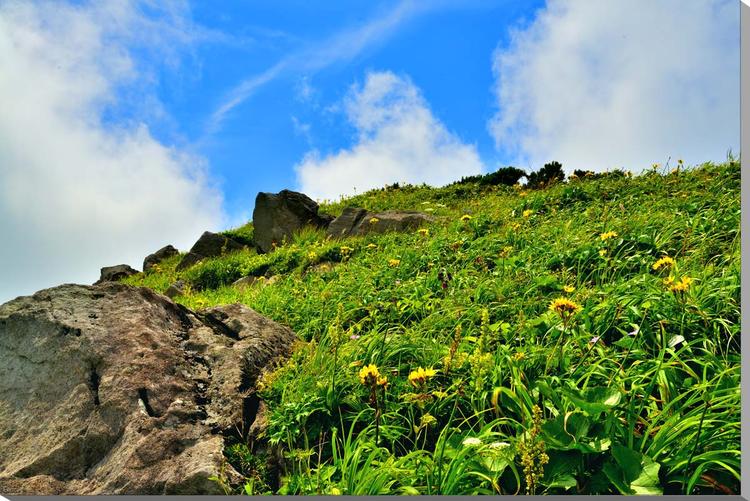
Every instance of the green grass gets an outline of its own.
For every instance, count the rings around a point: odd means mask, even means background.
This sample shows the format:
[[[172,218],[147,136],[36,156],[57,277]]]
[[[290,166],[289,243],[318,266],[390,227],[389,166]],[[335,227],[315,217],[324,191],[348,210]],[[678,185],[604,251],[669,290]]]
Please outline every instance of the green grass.
[[[656,171],[633,177],[620,174],[570,181],[542,190],[460,184],[439,188],[408,186],[371,191],[321,209],[336,215],[348,204],[373,210],[400,209],[423,210],[437,217],[428,234],[396,233],[331,241],[321,231],[305,230],[288,245],[264,256],[248,250],[208,261],[179,273],[174,270],[179,257],[162,263],[158,271],[125,280],[163,292],[177,278],[189,282],[191,291],[176,300],[194,309],[239,301],[294,330],[303,341],[290,360],[263,378],[260,393],[271,409],[266,439],[281,467],[277,486],[246,444],[238,444],[226,455],[249,479],[236,492],[303,494],[499,494],[740,493],[740,169],[738,161],[669,173]],[[359,370],[372,363],[389,384],[371,389],[359,381]],[[230,284],[244,275],[278,276],[276,283],[237,290]],[[551,301],[564,297],[582,306],[566,320],[549,308]],[[685,293],[671,293],[663,280],[670,275],[694,279]],[[407,376],[419,367],[435,369],[435,375],[412,385]],[[663,255],[675,259],[674,269],[654,271],[651,266]],[[600,234],[611,231],[618,235],[602,241]],[[251,236],[249,225],[236,232]],[[537,405],[542,417],[533,422]]]

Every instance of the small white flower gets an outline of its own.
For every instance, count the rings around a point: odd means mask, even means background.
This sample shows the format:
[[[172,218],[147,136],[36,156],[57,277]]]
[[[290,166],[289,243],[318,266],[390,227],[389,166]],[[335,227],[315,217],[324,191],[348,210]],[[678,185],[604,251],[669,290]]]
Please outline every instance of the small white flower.
[[[481,445],[482,441],[478,438],[474,437],[469,437],[463,440],[462,444],[465,446],[476,446]]]
[[[488,447],[492,449],[502,449],[506,448],[510,446],[510,444],[506,442],[493,442],[489,444],[488,443]]]

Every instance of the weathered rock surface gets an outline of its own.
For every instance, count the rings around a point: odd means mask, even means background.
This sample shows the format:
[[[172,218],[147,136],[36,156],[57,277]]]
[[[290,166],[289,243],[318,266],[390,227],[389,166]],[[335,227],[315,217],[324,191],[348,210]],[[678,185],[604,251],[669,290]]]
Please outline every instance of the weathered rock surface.
[[[270,252],[275,244],[280,245],[286,240],[290,240],[294,232],[308,225],[321,228],[326,228],[332,220],[332,216],[318,213],[319,205],[304,194],[287,190],[283,190],[277,194],[261,192],[257,194],[253,215],[254,237],[259,252]]]
[[[177,270],[181,270],[191,266],[206,258],[219,256],[232,251],[240,250],[246,248],[244,245],[224,235],[219,234],[206,231],[202,235],[176,267]]]
[[[125,263],[120,265],[110,266],[101,268],[100,273],[100,279],[95,284],[95,285],[107,282],[115,282],[132,275],[140,273]]]
[[[218,473],[223,460],[224,434],[245,433],[253,426],[260,402],[253,392],[257,377],[275,359],[289,354],[296,337],[292,331],[241,305],[230,305],[195,313],[150,290],[112,282],[95,286],[63,285],[0,305],[0,493],[7,495],[30,494],[196,494],[219,493],[218,485],[208,478]],[[224,474],[237,474],[228,465]]]
[[[172,299],[178,296],[185,294],[186,284],[183,280],[178,280],[170,285],[164,293],[168,297]]]
[[[346,208],[339,217],[333,220],[328,227],[327,234],[332,237],[343,237],[359,235],[365,235],[369,233],[383,233],[389,231],[409,231],[434,222],[434,218],[421,212],[415,211],[402,211],[394,210],[379,212],[370,212],[360,208]]]
[[[143,271],[146,272],[150,270],[155,265],[166,259],[179,254],[179,252],[176,248],[171,245],[168,245],[147,256],[144,260],[143,267]]]

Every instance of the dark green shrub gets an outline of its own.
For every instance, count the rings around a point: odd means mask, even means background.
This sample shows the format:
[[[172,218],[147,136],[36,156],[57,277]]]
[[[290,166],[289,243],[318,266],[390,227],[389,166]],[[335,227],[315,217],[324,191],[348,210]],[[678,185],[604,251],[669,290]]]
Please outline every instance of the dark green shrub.
[[[527,177],[526,171],[510,166],[507,167],[503,167],[492,173],[481,175],[477,175],[465,177],[453,184],[464,184],[475,183],[481,186],[491,186],[502,185],[511,186],[517,184],[522,177]]]
[[[541,169],[528,175],[528,187],[536,189],[543,188],[564,180],[565,176],[562,166],[559,162],[554,161],[544,165]]]

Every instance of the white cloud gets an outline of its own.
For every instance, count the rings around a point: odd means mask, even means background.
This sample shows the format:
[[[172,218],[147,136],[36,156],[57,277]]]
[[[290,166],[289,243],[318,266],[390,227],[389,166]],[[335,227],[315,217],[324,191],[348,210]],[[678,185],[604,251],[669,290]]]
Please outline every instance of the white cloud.
[[[346,115],[358,132],[357,143],[350,148],[323,157],[316,151],[309,152],[296,167],[298,184],[301,190],[315,199],[335,199],[340,195],[361,192],[396,182],[421,183],[443,185],[464,176],[482,172],[482,164],[475,146],[465,144],[448,130],[432,113],[417,87],[407,78],[400,77],[390,72],[374,72],[367,74],[364,86],[353,85],[344,104]]]
[[[600,170],[622,166],[635,171],[671,159],[683,158],[689,164],[712,160],[723,160],[730,147],[736,154],[739,144],[739,4],[733,0],[609,0],[549,0],[547,5],[527,27],[511,32],[511,45],[497,50],[493,57],[499,110],[489,126],[499,149],[509,153],[519,167],[539,167],[547,161],[559,160],[568,171],[577,168]]]
[[[160,19],[145,16],[137,3],[122,1],[72,5],[56,2],[5,2],[0,5],[0,206],[0,301],[68,281],[89,283],[98,278],[99,267],[126,262],[139,269],[145,255],[170,242],[185,250],[203,230],[217,227],[222,217],[220,196],[207,182],[202,158],[158,142],[138,115],[138,102],[158,103],[149,89],[155,76],[130,54],[134,46],[160,64],[179,65],[179,50],[192,38],[181,4],[161,4]],[[125,121],[112,122],[106,112],[132,108]],[[123,94],[131,95],[135,101],[120,101]],[[159,47],[157,55],[149,47]]]
[[[381,12],[361,25],[347,28],[335,33],[330,37],[291,53],[263,72],[249,77],[230,90],[225,98],[208,119],[205,129],[205,136],[217,133],[229,113],[248,99],[260,88],[284,74],[299,72],[313,72],[339,62],[351,60],[374,45],[381,44],[404,24],[419,15],[435,10],[456,7],[448,0],[434,0],[430,2],[419,2],[412,0],[401,0],[387,12]]]

